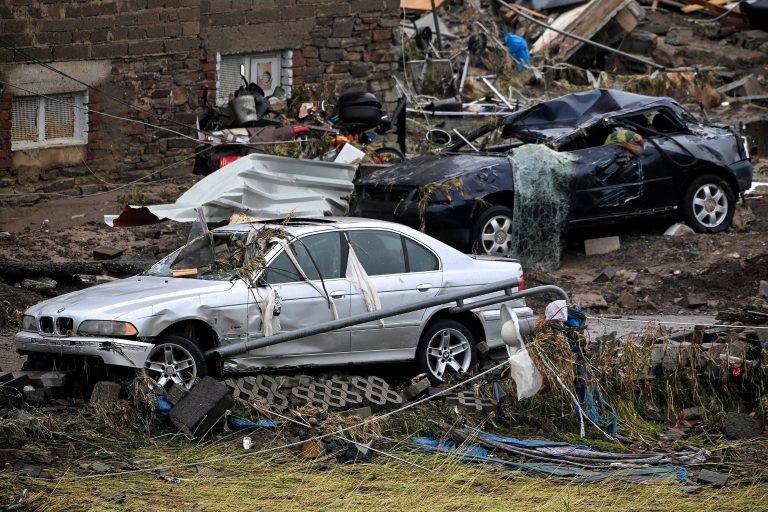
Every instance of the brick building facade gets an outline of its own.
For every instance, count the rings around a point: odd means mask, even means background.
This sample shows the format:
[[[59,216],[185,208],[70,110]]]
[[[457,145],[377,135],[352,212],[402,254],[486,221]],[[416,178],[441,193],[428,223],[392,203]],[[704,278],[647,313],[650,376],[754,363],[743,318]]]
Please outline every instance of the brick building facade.
[[[320,88],[325,95],[351,90],[370,90],[386,101],[392,101],[392,76],[397,68],[398,53],[394,34],[399,22],[397,0],[68,0],[11,0],[0,7],[0,193],[18,189],[75,194],[96,191],[93,173],[126,182],[191,156],[195,141],[169,131],[99,115],[93,111],[140,120],[191,136],[205,86],[211,102],[224,103],[232,89],[238,85],[240,66],[267,91],[279,84],[289,91],[305,84]],[[159,173],[163,176],[189,172],[193,163],[189,160]],[[67,78],[43,65],[48,64],[77,80]]]

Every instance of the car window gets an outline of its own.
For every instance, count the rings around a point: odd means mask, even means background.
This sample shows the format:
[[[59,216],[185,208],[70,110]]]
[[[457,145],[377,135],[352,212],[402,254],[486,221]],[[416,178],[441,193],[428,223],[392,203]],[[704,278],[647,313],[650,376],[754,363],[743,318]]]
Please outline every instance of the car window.
[[[310,280],[342,278],[342,257],[339,232],[332,232],[305,236],[293,242],[290,246],[298,263]],[[267,267],[266,276],[267,283],[274,284],[301,281],[302,277],[286,253],[282,251]]]
[[[373,230],[356,230],[348,232],[350,243],[367,274],[371,276],[402,273],[406,273],[406,262],[400,235],[392,232]]]
[[[638,126],[641,134],[651,133],[644,130],[650,128],[653,132],[664,133],[678,133],[684,129],[680,122],[671,115],[668,111],[659,109],[660,110],[652,110],[620,118],[629,121],[634,125]]]
[[[404,237],[408,262],[408,267],[410,272],[422,272],[439,270],[439,260],[432,252],[418,243],[408,238]]]

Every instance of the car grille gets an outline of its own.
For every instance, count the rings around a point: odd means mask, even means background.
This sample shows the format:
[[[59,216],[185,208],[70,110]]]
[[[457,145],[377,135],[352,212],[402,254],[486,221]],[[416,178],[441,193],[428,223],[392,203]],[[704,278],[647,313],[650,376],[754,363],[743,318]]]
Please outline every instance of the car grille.
[[[55,318],[50,316],[41,316],[39,322],[39,328],[41,333],[48,334],[58,334],[64,336],[72,336],[74,333],[74,325],[73,318],[69,317],[59,317]]]
[[[40,318],[39,325],[41,332],[48,334],[53,334],[54,330],[54,325],[53,318],[48,316],[44,316]]]
[[[56,328],[58,333],[62,335],[73,335],[73,319],[69,317],[58,317],[56,320]]]

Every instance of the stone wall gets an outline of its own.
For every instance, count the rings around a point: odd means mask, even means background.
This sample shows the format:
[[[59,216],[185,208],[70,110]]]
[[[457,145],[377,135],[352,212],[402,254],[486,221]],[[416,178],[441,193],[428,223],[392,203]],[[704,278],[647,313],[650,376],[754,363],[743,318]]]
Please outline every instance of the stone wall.
[[[191,172],[191,157],[196,144],[194,126],[204,86],[215,96],[217,54],[241,54],[279,51],[293,58],[284,59],[286,77],[293,87],[306,85],[327,96],[348,90],[371,90],[389,102],[398,58],[393,32],[399,23],[398,0],[73,0],[65,1],[31,0],[0,5],[0,41],[13,47],[0,49],[0,79],[17,87],[0,84],[0,190],[21,189],[75,194],[97,190],[95,177],[123,182],[141,178],[151,172],[164,176]],[[14,95],[49,94],[86,90],[86,86],[56,74],[35,61],[45,62],[96,88],[88,90],[88,131],[87,145],[10,151],[11,102]],[[100,115],[96,111],[147,123],[142,124]]]

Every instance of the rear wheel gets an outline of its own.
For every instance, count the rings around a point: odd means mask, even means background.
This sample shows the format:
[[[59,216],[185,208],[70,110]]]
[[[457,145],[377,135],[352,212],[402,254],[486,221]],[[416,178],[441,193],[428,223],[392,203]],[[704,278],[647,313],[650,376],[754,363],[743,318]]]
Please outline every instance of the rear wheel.
[[[144,366],[144,373],[162,388],[168,388],[172,383],[190,389],[195,382],[208,374],[207,364],[202,350],[192,341],[182,336],[174,335],[168,335],[160,338],[149,354]]]
[[[464,325],[454,320],[442,319],[437,321],[425,330],[418,345],[416,357],[420,371],[426,373],[431,382],[437,384],[443,382],[448,375],[468,372],[476,364],[476,342],[471,332]]]
[[[702,233],[716,233],[724,231],[730,226],[735,212],[735,197],[729,185],[720,177],[710,174],[705,174],[693,180],[686,190],[683,201],[683,217],[685,221],[694,231]]]
[[[505,206],[496,205],[486,209],[479,215],[475,222],[474,227],[473,244],[476,251],[483,254],[506,256],[510,255],[512,251],[512,210]]]

